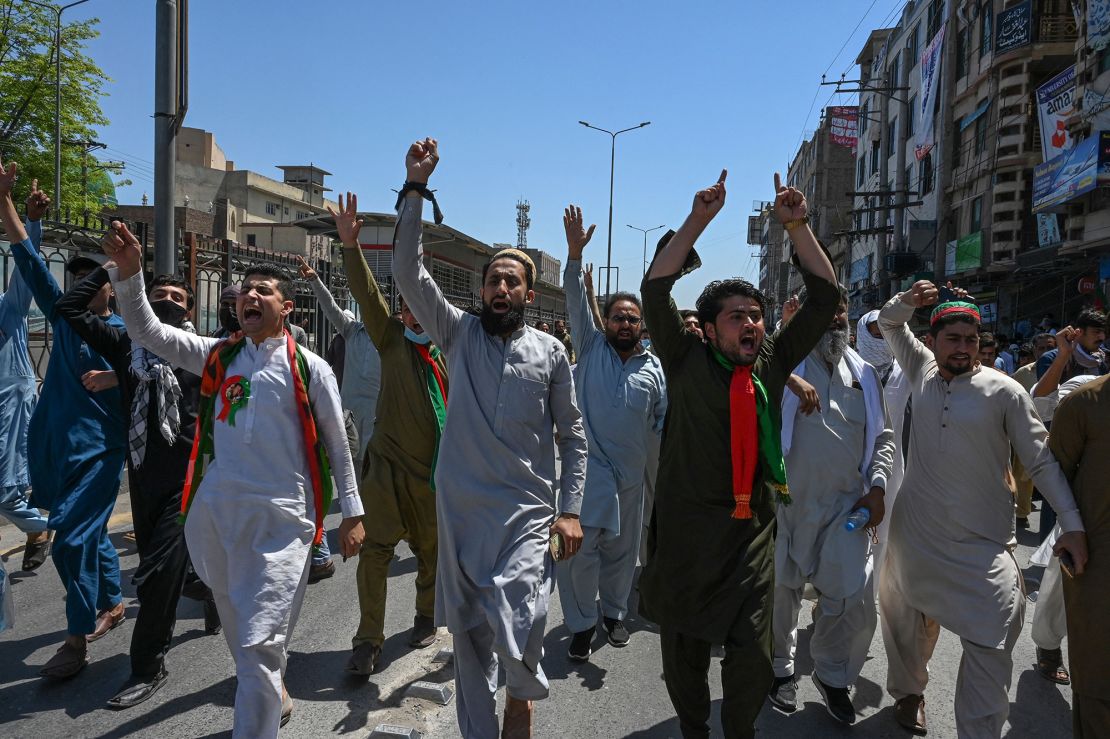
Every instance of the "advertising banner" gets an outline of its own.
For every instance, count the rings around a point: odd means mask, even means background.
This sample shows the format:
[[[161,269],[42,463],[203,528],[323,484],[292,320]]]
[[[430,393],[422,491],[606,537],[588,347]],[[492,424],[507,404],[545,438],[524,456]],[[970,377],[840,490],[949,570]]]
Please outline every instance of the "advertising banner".
[[[1066,128],[1066,120],[1076,113],[1076,74],[1075,67],[1071,66],[1048,82],[1037,89],[1037,98],[1041,137],[1043,161],[1047,162],[1071,148],[1074,143]]]
[[[939,91],[939,75],[942,49],[946,25],[942,25],[923,53],[919,66],[921,78],[920,108],[917,112],[919,123],[914,148],[916,160],[920,161],[930,152],[934,145],[934,112]]]
[[[841,107],[831,107],[827,109],[830,123],[830,139],[835,144],[853,149],[857,147],[858,133],[858,108],[854,106],[843,106]]]
[[[1027,0],[1024,2],[998,13],[996,20],[996,32],[995,55],[1003,54],[1031,43],[1033,33],[1032,0]]]
[[[1110,0],[1087,0],[1087,26],[1088,46],[1093,50],[1101,50],[1110,46]]]
[[[1050,161],[1034,167],[1033,212],[1038,213],[1048,211],[1093,190],[1098,186],[1101,172],[1103,181],[1110,181],[1110,131],[1102,131],[1083,140]]]

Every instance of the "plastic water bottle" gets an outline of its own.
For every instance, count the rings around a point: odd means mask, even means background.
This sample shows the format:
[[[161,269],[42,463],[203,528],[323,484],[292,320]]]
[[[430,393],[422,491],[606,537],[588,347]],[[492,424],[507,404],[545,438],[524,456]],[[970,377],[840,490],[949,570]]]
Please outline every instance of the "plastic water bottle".
[[[854,510],[848,517],[845,524],[846,531],[853,531],[859,529],[864,528],[870,519],[870,513],[869,509],[865,507],[861,507]]]

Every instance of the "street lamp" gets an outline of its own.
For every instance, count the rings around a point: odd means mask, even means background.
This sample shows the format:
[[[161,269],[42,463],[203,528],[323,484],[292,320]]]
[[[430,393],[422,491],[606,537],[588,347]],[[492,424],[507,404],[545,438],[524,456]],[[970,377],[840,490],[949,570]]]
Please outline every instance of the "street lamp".
[[[608,239],[606,269],[606,295],[610,295],[611,263],[612,239],[613,207],[613,199],[615,156],[615,139],[619,134],[645,127],[650,125],[650,121],[643,122],[636,126],[614,132],[592,125],[585,121],[579,120],[580,124],[588,128],[610,135],[611,139],[611,166],[608,231]]]
[[[76,0],[63,6],[57,6],[36,0],[25,0],[31,4],[51,10],[56,16],[55,44],[56,70],[54,151],[55,165],[54,190],[52,196],[59,210],[62,202],[61,183],[61,149],[62,145],[60,112],[61,106],[61,50],[62,15],[65,10],[88,1],[89,0]]]
[[[661,225],[653,228],[645,229],[628,224],[625,225],[630,228],[642,232],[644,236],[642,275],[642,281],[646,274],[647,261],[646,256],[647,234],[655,230],[663,229],[666,225]]]

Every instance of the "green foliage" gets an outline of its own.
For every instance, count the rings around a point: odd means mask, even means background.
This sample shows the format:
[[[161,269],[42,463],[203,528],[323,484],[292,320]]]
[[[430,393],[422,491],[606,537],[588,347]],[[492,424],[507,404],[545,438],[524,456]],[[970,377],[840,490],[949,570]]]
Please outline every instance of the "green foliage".
[[[85,52],[88,41],[97,37],[98,19],[69,23],[63,15],[62,40],[61,117],[62,131],[62,202],[52,193],[54,174],[55,60],[54,37],[56,15],[48,9],[19,0],[0,0],[0,154],[6,162],[12,160],[19,162],[21,175],[14,194],[18,202],[25,198],[32,179],[37,178],[42,189],[48,192],[58,205],[77,216],[83,209],[82,175],[83,149],[65,142],[95,139],[97,128],[108,124],[100,106],[105,84],[110,80]],[[97,197],[89,196],[91,212],[97,211]],[[98,170],[95,177],[99,186],[107,175]],[[90,173],[90,191],[95,176]]]

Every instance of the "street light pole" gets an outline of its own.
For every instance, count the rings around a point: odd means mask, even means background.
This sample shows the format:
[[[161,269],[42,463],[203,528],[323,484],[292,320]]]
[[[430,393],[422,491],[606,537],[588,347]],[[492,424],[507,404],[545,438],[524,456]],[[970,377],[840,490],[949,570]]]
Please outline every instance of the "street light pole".
[[[609,209],[607,254],[606,269],[606,295],[610,295],[612,238],[613,210],[615,163],[615,138],[622,133],[642,128],[650,125],[650,121],[643,122],[638,125],[614,132],[609,130],[594,126],[585,121],[579,120],[580,124],[588,128],[610,135],[611,139],[611,167]]]
[[[625,225],[630,228],[642,232],[644,237],[643,250],[642,281],[646,276],[646,271],[647,261],[646,256],[647,238],[647,234],[655,230],[663,229],[666,225],[661,225],[653,228],[645,229],[628,224]]]
[[[61,177],[62,141],[60,112],[61,108],[61,72],[62,14],[66,10],[89,0],[76,0],[60,7],[37,0],[26,0],[31,4],[48,9],[55,13],[56,18],[55,41],[56,70],[54,151],[55,161],[54,192],[51,194],[58,209],[61,208],[62,200]]]

